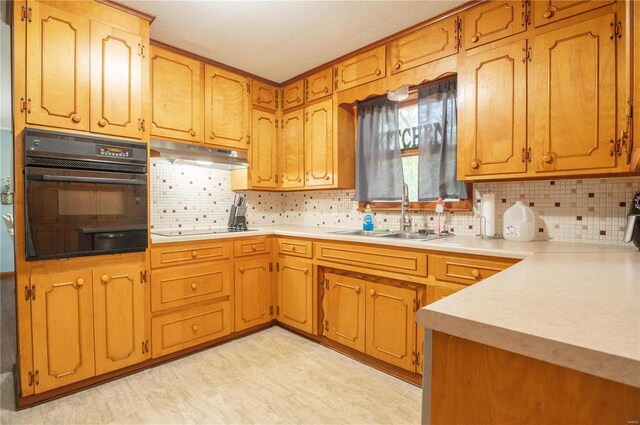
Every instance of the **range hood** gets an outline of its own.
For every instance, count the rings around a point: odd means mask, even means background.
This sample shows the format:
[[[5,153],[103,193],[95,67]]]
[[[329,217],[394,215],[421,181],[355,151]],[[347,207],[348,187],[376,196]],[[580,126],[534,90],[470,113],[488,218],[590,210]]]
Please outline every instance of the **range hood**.
[[[152,152],[152,156],[164,158],[174,162],[179,161],[183,163],[190,163],[198,165],[210,165],[216,168],[232,169],[245,168],[249,166],[246,152],[223,149],[183,143],[177,143],[151,138],[151,151],[155,151],[156,155]]]

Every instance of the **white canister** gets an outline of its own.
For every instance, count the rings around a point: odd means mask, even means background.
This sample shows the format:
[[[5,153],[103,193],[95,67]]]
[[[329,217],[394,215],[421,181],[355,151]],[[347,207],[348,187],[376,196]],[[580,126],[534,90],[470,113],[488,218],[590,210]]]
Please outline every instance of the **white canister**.
[[[521,201],[517,201],[514,205],[507,209],[504,214],[503,227],[503,235],[505,240],[521,241],[525,242],[534,240],[535,234],[535,215],[532,209],[523,204]]]

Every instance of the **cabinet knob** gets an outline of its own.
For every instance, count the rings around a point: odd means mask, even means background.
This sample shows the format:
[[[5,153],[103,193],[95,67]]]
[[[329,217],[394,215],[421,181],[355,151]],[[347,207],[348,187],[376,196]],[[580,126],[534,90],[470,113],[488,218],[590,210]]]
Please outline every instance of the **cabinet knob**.
[[[378,76],[382,75],[381,74],[381,70],[379,69],[378,69],[375,71],[375,75]]]
[[[297,182],[301,182],[301,178],[299,178],[298,177]]]
[[[196,136],[196,132],[195,130],[191,130],[189,133],[191,137],[195,137]]]
[[[194,259],[198,257],[198,255],[197,251],[192,251],[191,254],[192,258],[194,258]]]
[[[554,10],[550,8],[545,11],[542,16],[546,19],[549,19],[553,17],[555,13],[555,11]]]
[[[478,161],[472,161],[471,164],[471,168],[474,169],[478,169],[480,165]]]
[[[257,249],[256,245],[252,245],[251,248],[252,251],[256,251]]]
[[[198,330],[198,325],[196,324],[195,323],[192,327],[193,332],[197,332]]]
[[[476,279],[480,277],[480,273],[479,270],[475,269],[474,268],[471,272],[471,274],[475,279],[476,277]]]
[[[356,285],[354,289],[357,295],[358,294],[361,292],[361,287],[358,285]]]
[[[479,36],[475,34],[470,38],[471,43],[472,42],[475,43],[479,41]]]
[[[191,284],[191,288],[194,290],[198,289],[197,288],[197,283],[194,282]]]
[[[327,86],[326,88],[325,86],[324,93],[328,93],[329,90]]]
[[[372,297],[375,297],[376,295],[376,291],[374,289],[370,289],[370,291],[369,292]]]
[[[395,64],[394,68],[397,70],[399,70],[401,66],[401,63],[399,62]]]
[[[239,267],[239,269],[240,273],[244,273],[245,271],[244,267],[243,266]]]
[[[81,287],[85,282],[83,278],[78,278],[76,281],[76,282],[75,286],[77,287]]]
[[[74,123],[79,123],[81,120],[81,116],[78,114],[76,113],[72,115],[71,118]]]
[[[307,268],[304,269],[304,274],[307,275],[308,275],[309,269]]]
[[[549,154],[545,154],[543,157],[543,161],[548,164],[552,162],[553,160],[552,156]]]
[[[110,276],[106,274],[105,274],[101,276],[101,281],[104,283],[108,283],[110,279]]]
[[[292,246],[291,249],[294,253],[296,251],[296,247],[294,246]]]
[[[103,118],[102,118],[98,121],[98,125],[101,127],[105,127],[107,125],[107,121]]]
[[[330,180],[330,176],[328,175],[326,175],[325,178],[325,180]]]
[[[261,103],[261,99],[259,98],[257,98],[256,101],[257,104],[260,104]]]

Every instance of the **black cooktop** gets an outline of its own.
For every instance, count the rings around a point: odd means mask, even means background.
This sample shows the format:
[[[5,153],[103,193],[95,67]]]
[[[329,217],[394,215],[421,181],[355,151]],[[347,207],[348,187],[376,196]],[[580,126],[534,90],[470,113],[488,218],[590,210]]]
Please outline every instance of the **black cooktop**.
[[[222,228],[216,228],[212,229],[186,230],[167,230],[151,231],[151,234],[168,237],[187,236],[228,233],[235,233],[240,232],[255,231],[255,229],[244,229]]]

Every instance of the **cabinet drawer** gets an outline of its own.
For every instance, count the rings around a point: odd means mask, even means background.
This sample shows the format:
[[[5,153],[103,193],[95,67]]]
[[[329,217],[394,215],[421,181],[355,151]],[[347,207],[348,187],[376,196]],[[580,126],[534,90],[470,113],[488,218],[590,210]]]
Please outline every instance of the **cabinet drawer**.
[[[227,259],[231,257],[231,242],[219,242],[207,241],[202,243],[197,243],[189,242],[182,244],[177,244],[170,246],[160,246],[151,248],[151,264],[152,268],[195,263],[205,261],[211,261]]]
[[[152,311],[159,311],[223,297],[230,295],[231,275],[231,263],[226,263],[199,264],[162,269],[151,272],[151,291]]]
[[[337,77],[336,89],[338,92],[344,90],[373,81],[380,79],[385,77],[386,73],[385,65],[386,61],[385,54],[385,45],[379,47],[350,58],[336,65],[336,79]]]
[[[278,253],[283,254],[297,256],[301,257],[310,258],[312,257],[312,242],[308,241],[293,239],[278,239]]]
[[[467,50],[469,49],[519,33],[527,30],[525,11],[525,1],[496,1],[485,3],[466,12],[463,17],[464,29],[464,39],[463,44]]]
[[[152,353],[154,358],[190,347],[225,336],[230,334],[230,301],[222,302],[199,306],[158,317],[152,318]]]
[[[264,238],[262,239],[249,239],[239,240],[234,242],[234,256],[236,257],[247,256],[252,255],[263,254],[271,252],[270,240]]]
[[[482,259],[452,256],[432,255],[430,253],[429,258],[429,272],[438,280],[447,281],[469,285],[489,277],[503,270],[516,263],[519,260],[507,259]]]
[[[317,242],[315,247],[316,256],[318,260],[361,267],[367,270],[373,269],[412,275],[422,276],[427,277],[427,255],[416,252],[406,251],[395,249],[380,248],[364,245],[357,245]]]

